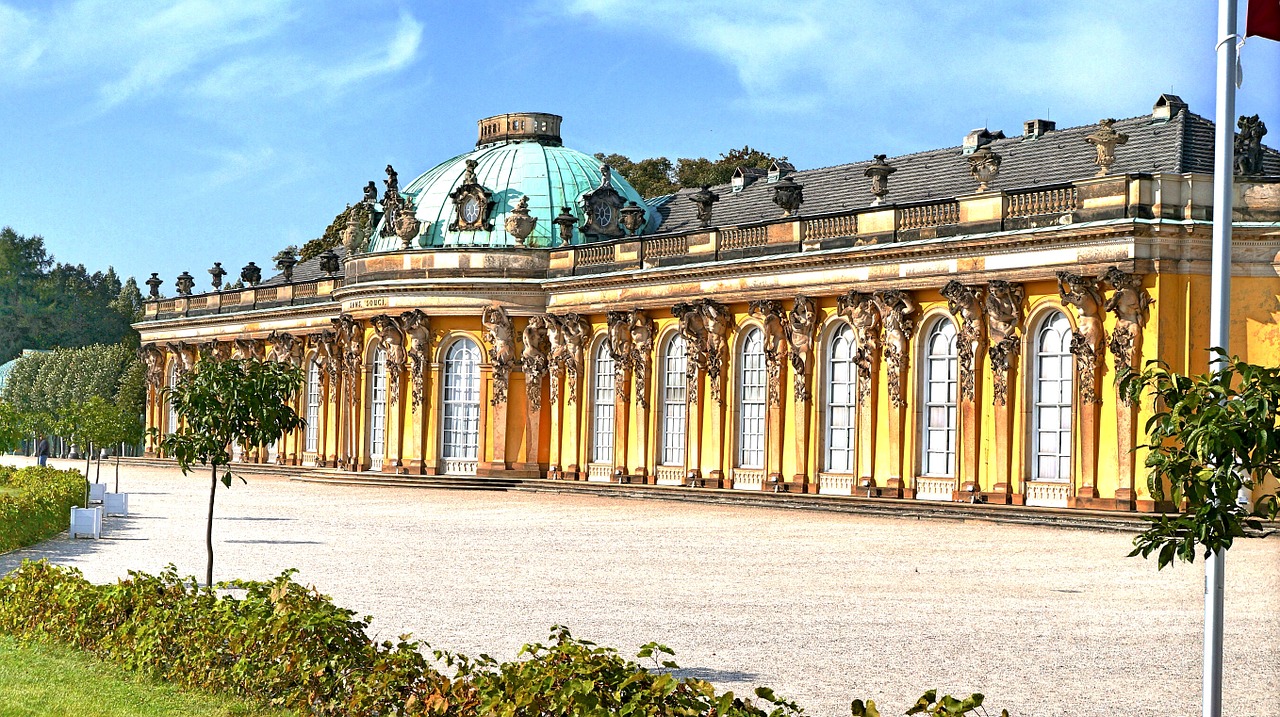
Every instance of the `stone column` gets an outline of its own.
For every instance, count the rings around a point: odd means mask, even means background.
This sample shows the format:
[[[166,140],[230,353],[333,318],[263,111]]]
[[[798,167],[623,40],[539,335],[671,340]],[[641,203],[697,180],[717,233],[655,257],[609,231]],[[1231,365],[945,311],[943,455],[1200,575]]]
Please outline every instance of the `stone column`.
[[[438,475],[444,472],[440,463],[440,453],[442,434],[441,402],[439,396],[442,386],[443,363],[431,362],[428,368],[430,377],[424,380],[423,405],[419,409],[419,424],[418,435],[422,450],[422,473],[429,475]]]
[[[637,444],[632,452],[632,474],[640,477],[643,482],[651,482],[649,470],[651,452],[650,441],[650,398],[653,387],[652,372],[654,341],[656,328],[654,322],[638,309],[630,312],[629,325],[632,349],[631,363],[635,386],[634,391],[636,412]]]
[[[808,473],[809,441],[809,430],[811,418],[811,407],[812,343],[817,321],[816,304],[807,296],[797,295],[785,326],[793,377],[795,452],[796,473],[792,477],[790,489],[799,492],[807,492],[812,488],[816,493],[817,481],[810,481]]]

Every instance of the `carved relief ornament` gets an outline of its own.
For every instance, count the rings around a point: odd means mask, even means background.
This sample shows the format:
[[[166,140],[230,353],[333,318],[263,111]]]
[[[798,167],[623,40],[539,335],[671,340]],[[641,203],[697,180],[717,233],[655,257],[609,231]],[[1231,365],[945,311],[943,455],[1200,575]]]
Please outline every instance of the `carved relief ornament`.
[[[521,367],[526,377],[526,392],[530,408],[535,412],[541,410],[542,400],[542,377],[546,374],[549,364],[548,354],[550,350],[548,334],[548,320],[542,316],[531,316],[522,332],[522,342]]]
[[[778,407],[781,402],[781,354],[784,349],[785,331],[783,323],[784,311],[781,301],[769,299],[749,302],[749,313],[760,321],[762,325],[767,381],[767,399],[770,407]]]
[[[853,328],[855,343],[852,360],[858,368],[857,384],[859,400],[864,401],[870,396],[871,380],[881,345],[880,329],[881,325],[881,314],[873,296],[865,292],[851,291],[837,298],[837,312]]]
[[[1020,330],[1023,322],[1022,305],[1025,299],[1025,287],[1002,280],[993,280],[988,285],[985,303],[988,333],[990,342],[988,354],[993,374],[993,392],[996,405],[1007,405],[1008,375],[1020,351]]]
[[[648,383],[652,369],[652,358],[656,328],[654,323],[641,309],[632,309],[629,315],[629,329],[631,337],[631,365],[634,377],[636,402],[641,409],[648,409]]]
[[[1072,331],[1071,351],[1075,358],[1079,394],[1083,405],[1096,404],[1101,402],[1096,389],[1098,364],[1106,337],[1103,325],[1104,302],[1095,280],[1085,278],[1066,271],[1058,271],[1057,276],[1058,291],[1063,303],[1072,307],[1076,316],[1076,329]]]
[[[695,303],[683,302],[672,307],[672,315],[678,319],[679,330],[686,343],[686,393],[688,402],[696,404],[699,394],[699,371],[705,369],[707,362],[707,332],[705,318]]]
[[[808,296],[798,295],[794,298],[793,309],[789,312],[785,326],[787,340],[790,348],[789,356],[793,371],[793,385],[796,401],[807,402],[811,400],[808,380],[811,374],[812,354],[812,344],[818,318],[815,304]]]
[[[477,160],[467,159],[465,165],[464,174],[460,184],[449,196],[455,207],[454,220],[448,227],[450,231],[491,231],[495,228],[490,216],[496,203],[492,198],[492,192],[479,183],[475,170],[478,165]]]
[[[1103,304],[1104,311],[1113,313],[1117,319],[1109,343],[1117,376],[1121,377],[1133,369],[1140,353],[1141,332],[1146,322],[1149,306],[1153,303],[1153,299],[1142,285],[1143,279],[1142,275],[1129,273],[1113,266],[1104,273],[1100,280],[1111,285],[1115,293]]]
[[[486,330],[485,339],[489,346],[488,353],[493,375],[493,394],[491,400],[491,406],[506,403],[510,372],[516,363],[514,329],[510,318],[505,309],[497,305],[491,305],[482,311],[481,322]]]
[[[400,322],[408,341],[407,358],[411,384],[411,406],[416,410],[421,407],[424,396],[424,382],[427,365],[429,361],[430,331],[429,317],[420,308],[401,313]]]
[[[976,368],[978,358],[985,342],[985,326],[981,288],[966,286],[955,280],[950,280],[940,292],[947,299],[949,312],[958,319],[957,350],[960,399],[970,401],[974,400],[976,391]]]
[[[588,328],[585,322],[578,314],[571,312],[562,315],[545,315],[551,352],[550,361],[552,373],[551,378],[551,391],[553,400],[559,400],[559,373],[563,372],[568,388],[568,402],[572,404],[577,401],[578,379],[582,367]]]
[[[407,364],[404,346],[404,337],[398,318],[386,315],[378,315],[373,318],[372,323],[374,327],[376,340],[384,353],[388,384],[388,403],[393,407],[398,405],[401,384]]]
[[[899,290],[887,290],[875,293],[876,304],[880,312],[884,335],[884,343],[883,350],[887,368],[888,394],[891,404],[897,409],[905,405],[902,387],[910,341],[914,333],[914,321],[912,317],[918,306],[909,293]]]

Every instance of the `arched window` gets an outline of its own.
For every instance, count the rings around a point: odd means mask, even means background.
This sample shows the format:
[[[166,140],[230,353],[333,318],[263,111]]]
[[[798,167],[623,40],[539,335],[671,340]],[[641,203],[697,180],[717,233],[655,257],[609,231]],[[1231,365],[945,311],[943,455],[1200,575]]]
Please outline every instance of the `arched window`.
[[[592,419],[593,423],[591,462],[601,464],[612,464],[614,454],[615,398],[615,381],[616,369],[615,362],[606,344],[603,340],[596,349],[593,360],[592,403]]]
[[[168,433],[172,433],[176,432],[179,422],[179,418],[171,398],[168,403],[168,420],[166,429]],[[178,381],[178,369],[176,359],[170,366],[168,380],[168,386],[171,388],[176,388]]]
[[[386,444],[385,428],[386,424],[387,394],[386,353],[384,349],[378,347],[373,354],[370,371],[369,394],[369,450],[373,469],[380,469],[385,452]]]
[[[480,355],[478,345],[469,339],[463,338],[453,343],[446,352],[444,363],[442,454],[445,464],[445,472],[451,474],[474,474],[478,457],[479,435],[479,359]]]
[[[661,465],[683,466],[685,462],[687,406],[686,390],[687,348],[685,338],[676,333],[667,343],[662,361],[661,448]]]
[[[765,423],[766,407],[765,409],[767,379],[766,374],[763,332],[757,328],[752,328],[744,337],[739,365],[739,434],[738,467],[750,469],[764,469]]]
[[[306,427],[304,451],[309,452],[316,452],[318,448],[319,411],[321,398],[321,372],[320,365],[316,360],[309,361],[307,381]]]
[[[1064,313],[1055,311],[1045,318],[1035,336],[1034,374],[1032,392],[1032,455],[1031,476],[1033,480],[1068,481],[1071,475],[1073,376],[1073,357],[1070,351],[1071,327]]]
[[[957,383],[958,367],[956,330],[952,320],[941,318],[933,323],[927,334],[925,346],[922,411],[922,474],[932,476],[955,476],[957,423]]]
[[[855,469],[854,459],[856,424],[856,393],[857,369],[854,359],[855,344],[853,330],[846,325],[838,328],[831,337],[827,353],[827,369],[825,457],[825,469],[834,473],[853,473]]]

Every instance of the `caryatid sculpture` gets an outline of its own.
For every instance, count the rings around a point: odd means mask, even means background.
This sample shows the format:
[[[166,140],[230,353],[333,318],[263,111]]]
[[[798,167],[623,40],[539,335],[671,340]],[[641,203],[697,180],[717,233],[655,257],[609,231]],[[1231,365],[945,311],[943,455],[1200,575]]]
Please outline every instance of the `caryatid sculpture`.
[[[286,332],[272,331],[267,338],[267,343],[269,347],[268,360],[280,363],[285,363],[296,367],[301,364],[301,345],[294,336]]]
[[[1114,293],[1103,305],[1104,310],[1116,315],[1116,323],[1109,342],[1117,376],[1122,377],[1132,369],[1140,350],[1141,332],[1146,323],[1148,306],[1154,301],[1142,285],[1143,276],[1126,272],[1112,266],[1103,274],[1102,280],[1112,286]]]
[[[769,407],[778,407],[781,402],[780,376],[781,372],[781,353],[784,349],[785,331],[783,323],[784,311],[781,301],[772,299],[751,301],[748,308],[750,314],[762,323],[767,381],[767,394]]]
[[[808,380],[812,358],[812,344],[818,318],[814,302],[807,296],[797,295],[794,300],[793,309],[789,312],[785,326],[787,340],[790,348],[789,356],[793,371],[793,380],[795,397],[797,402],[807,402],[811,400]]]
[[[697,403],[699,390],[698,371],[707,367],[706,337],[707,331],[705,317],[696,303],[683,302],[672,307],[672,315],[678,319],[680,333],[686,343],[686,395],[689,403]]]
[[[976,391],[976,361],[985,339],[985,322],[983,313],[982,290],[978,287],[966,286],[955,280],[950,280],[940,292],[947,299],[949,312],[958,319],[957,344],[957,354],[959,394],[962,400],[973,401]]]
[[[629,312],[629,329],[631,337],[631,365],[634,377],[636,402],[641,409],[648,409],[648,383],[651,372],[655,330],[655,323],[638,308]]]
[[[723,386],[722,373],[723,361],[726,354],[726,339],[731,316],[726,306],[713,300],[704,298],[695,301],[704,320],[706,342],[705,355],[705,365],[710,381],[712,399],[718,403],[723,401]]]
[[[905,405],[902,387],[906,359],[909,354],[909,344],[914,332],[914,321],[912,316],[918,306],[909,293],[895,289],[875,293],[876,305],[880,312],[884,333],[884,354],[888,370],[888,395],[891,403],[896,409]]]
[[[865,400],[870,396],[871,379],[875,366],[875,360],[880,350],[881,342],[880,332],[881,320],[880,312],[873,296],[865,292],[852,291],[838,297],[837,308],[838,314],[845,319],[854,331],[855,345],[852,359],[858,370],[857,386],[859,400]]]
[[[526,378],[526,391],[530,407],[536,412],[541,409],[542,399],[542,377],[547,371],[549,364],[548,354],[550,349],[550,342],[548,336],[548,325],[555,322],[536,315],[529,318],[522,332],[522,343],[521,366]]]
[[[493,393],[490,404],[497,405],[506,402],[510,370],[516,365],[516,353],[514,331],[511,320],[505,309],[497,304],[483,309],[481,320],[482,324],[486,330],[485,339],[489,346],[488,354],[493,372]]]
[[[430,339],[430,324],[428,315],[418,308],[401,314],[400,321],[408,341],[407,356],[411,382],[411,405],[415,410],[421,407],[424,396],[424,381],[428,358]]]
[[[578,377],[582,370],[588,336],[589,329],[586,323],[577,313],[570,312],[556,318],[563,338],[564,346],[560,359],[569,388],[568,401],[573,404],[577,399],[578,383]]]
[[[154,390],[160,389],[163,384],[164,375],[163,371],[164,361],[164,352],[153,343],[149,343],[138,349],[138,354],[145,367],[145,381],[148,387]]]
[[[1022,324],[1022,305],[1025,298],[1025,287],[1002,280],[992,280],[988,285],[985,303],[988,333],[990,343],[988,354],[993,373],[993,391],[995,403],[1001,406],[1007,405],[1008,373],[1020,351],[1019,331]]]
[[[1104,300],[1097,288],[1097,282],[1066,271],[1059,271],[1056,276],[1059,294],[1064,304],[1073,307],[1076,317],[1076,329],[1072,331],[1071,351],[1075,358],[1078,378],[1078,390],[1082,404],[1096,404],[1101,402],[1096,390],[1097,365],[1106,336],[1103,324]]]
[[[326,393],[328,402],[336,399],[336,380],[339,369],[335,346],[336,336],[333,330],[326,329],[313,336],[312,342],[316,352],[314,357],[320,369],[329,379],[322,388]]]
[[[393,406],[398,404],[401,382],[407,364],[403,332],[396,317],[385,315],[374,316],[372,321],[380,348],[384,351],[388,381],[388,403]]]

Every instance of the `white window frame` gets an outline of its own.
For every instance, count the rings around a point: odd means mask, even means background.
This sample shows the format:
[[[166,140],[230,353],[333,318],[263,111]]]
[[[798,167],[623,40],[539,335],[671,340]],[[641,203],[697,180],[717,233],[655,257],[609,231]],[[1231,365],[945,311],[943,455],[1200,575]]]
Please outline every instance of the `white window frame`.
[[[318,451],[319,421],[321,390],[321,376],[319,362],[313,359],[309,362],[306,413],[306,428],[304,448],[305,452],[314,453]]]
[[[675,332],[665,343],[661,364],[661,440],[659,465],[684,467],[686,459],[688,406],[687,408],[687,346],[685,337]]]
[[[387,435],[386,437],[388,396],[386,352],[383,348],[379,347],[374,350],[370,364],[369,391],[369,454],[375,470],[381,467],[381,463],[386,454]]]
[[[833,331],[826,343],[823,428],[824,434],[823,466],[826,472],[850,474],[856,472],[858,368],[855,362],[856,341],[853,329],[843,323]]]
[[[592,407],[591,462],[597,464],[612,464],[614,457],[616,395],[615,394],[616,364],[605,341],[601,341],[593,354],[592,367]]]
[[[768,381],[763,333],[759,327],[751,327],[742,338],[739,360],[737,402],[738,406],[738,437],[737,468],[761,470],[765,468],[767,422],[767,389]]]
[[[1074,409],[1074,358],[1070,351],[1072,328],[1066,315],[1060,311],[1053,311],[1041,319],[1035,334],[1034,351],[1034,369],[1031,390],[1031,460],[1029,468],[1030,480],[1070,483],[1072,476]]]
[[[442,457],[447,460],[458,461],[475,461],[479,457],[480,379],[479,373],[480,355],[478,344],[467,338],[459,338],[446,349],[443,369],[442,412]]]
[[[957,331],[954,323],[946,317],[940,317],[929,326],[923,348],[922,373],[920,387],[921,404],[920,425],[921,463],[920,475],[932,477],[955,477],[956,471],[958,423],[958,356]]]
[[[167,433],[172,434],[176,432],[179,421],[179,417],[170,395],[168,402],[168,421],[166,427]],[[176,388],[178,381],[178,368],[176,360],[169,366],[168,384],[171,389]]]

